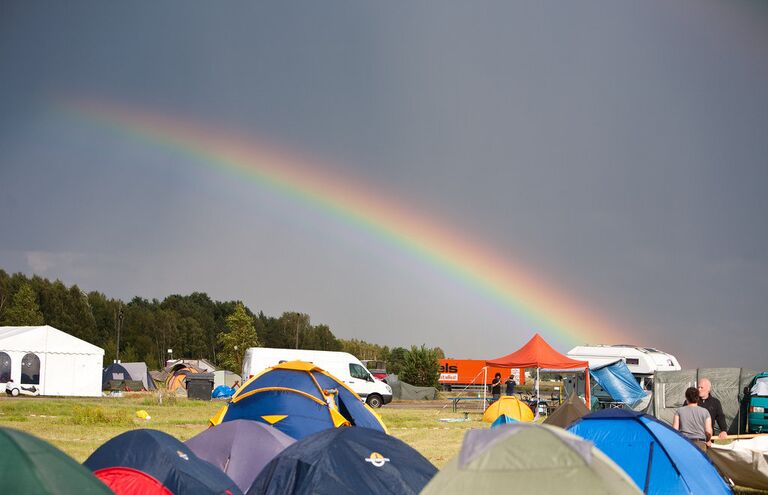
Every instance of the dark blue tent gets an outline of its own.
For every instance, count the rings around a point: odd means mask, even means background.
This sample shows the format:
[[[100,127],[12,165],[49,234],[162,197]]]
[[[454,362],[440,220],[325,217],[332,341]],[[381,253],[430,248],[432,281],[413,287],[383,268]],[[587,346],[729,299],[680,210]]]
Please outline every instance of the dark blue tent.
[[[187,446],[175,438],[161,431],[146,429],[139,429],[126,432],[108,441],[98,448],[83,464],[117,493],[122,495],[155,493],[190,494],[225,494],[236,495],[242,493],[235,483],[223,472],[211,464],[198,458]]]
[[[325,495],[382,494],[396,494],[401,495],[418,494],[438,470],[418,452],[400,440],[379,431],[367,428],[338,428],[325,430],[305,438],[286,448],[264,468],[247,493],[251,495],[263,494],[268,495],[308,494]]]
[[[731,494],[730,490],[706,455],[691,442],[669,426],[643,413],[619,409],[607,409],[583,417],[566,429],[592,442],[622,468],[646,494]]]
[[[102,378],[102,390],[107,390],[109,387],[109,382],[113,380],[120,380],[120,381],[133,379],[128,371],[121,364],[117,363],[113,363],[104,368]]]

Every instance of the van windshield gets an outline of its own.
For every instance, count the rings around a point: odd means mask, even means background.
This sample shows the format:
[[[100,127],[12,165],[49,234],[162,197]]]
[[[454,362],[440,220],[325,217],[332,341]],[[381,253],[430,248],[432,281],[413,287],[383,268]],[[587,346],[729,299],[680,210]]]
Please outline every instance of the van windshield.
[[[367,370],[362,366],[358,364],[354,363],[350,363],[349,368],[351,377],[364,380],[369,380],[369,374]]]

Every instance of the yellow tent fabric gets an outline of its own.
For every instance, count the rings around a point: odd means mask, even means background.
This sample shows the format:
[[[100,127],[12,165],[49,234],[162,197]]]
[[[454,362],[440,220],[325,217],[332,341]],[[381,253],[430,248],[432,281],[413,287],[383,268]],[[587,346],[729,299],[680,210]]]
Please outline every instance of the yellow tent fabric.
[[[534,415],[531,409],[514,396],[504,396],[490,405],[485,411],[483,415],[483,421],[489,423],[493,423],[500,415],[505,414],[518,421],[525,422],[530,422],[534,420]]]

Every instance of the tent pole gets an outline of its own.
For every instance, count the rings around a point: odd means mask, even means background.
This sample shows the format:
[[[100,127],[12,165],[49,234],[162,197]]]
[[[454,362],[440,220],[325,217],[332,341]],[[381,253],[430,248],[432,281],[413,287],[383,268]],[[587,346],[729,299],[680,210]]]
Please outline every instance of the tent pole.
[[[537,403],[536,406],[538,412],[538,405],[540,401],[540,369],[538,366],[536,369],[536,381],[535,385],[536,393],[536,401]]]
[[[484,387],[483,388],[483,407],[485,407],[487,401],[486,397],[487,391],[487,375],[488,367],[484,365],[483,370],[484,378],[483,383]]]
[[[591,406],[590,379],[589,368],[588,365],[585,369],[585,396],[586,404],[587,408],[591,411]]]

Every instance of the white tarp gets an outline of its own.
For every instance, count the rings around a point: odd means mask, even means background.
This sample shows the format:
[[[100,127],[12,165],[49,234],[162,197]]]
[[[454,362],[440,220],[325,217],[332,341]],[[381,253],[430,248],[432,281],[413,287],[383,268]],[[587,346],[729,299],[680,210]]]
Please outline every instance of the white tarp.
[[[41,395],[66,396],[101,396],[102,367],[104,350],[96,346],[47,325],[34,327],[0,327],[0,363],[6,363],[10,370],[10,377],[14,382],[39,387]],[[5,381],[0,384],[4,392]]]
[[[758,378],[755,384],[752,388],[750,392],[752,396],[764,397],[768,396],[768,377],[762,377]]]
[[[737,485],[763,490],[768,490],[768,435],[762,435],[758,437],[746,440],[738,440],[726,445],[713,444],[707,454],[723,475],[729,478]]]

